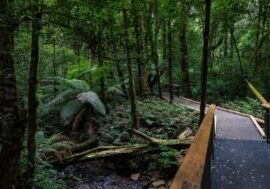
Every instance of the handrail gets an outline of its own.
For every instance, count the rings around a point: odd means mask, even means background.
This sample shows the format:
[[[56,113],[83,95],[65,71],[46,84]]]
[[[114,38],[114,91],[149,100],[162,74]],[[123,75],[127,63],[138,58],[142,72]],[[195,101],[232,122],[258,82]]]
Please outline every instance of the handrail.
[[[210,176],[211,174],[211,156],[213,149],[214,125],[213,127],[214,121],[214,114],[216,106],[213,104],[209,107],[208,111],[203,120],[193,142],[190,147],[186,155],[182,164],[178,170],[175,176],[172,184],[170,189],[207,189],[211,188]]]
[[[266,140],[268,144],[270,141],[269,142],[270,134],[270,105],[267,101],[260,93],[250,82],[246,80],[247,83],[250,89],[256,97],[260,100],[261,103],[261,107],[265,109],[264,124],[265,122],[265,130]]]
[[[247,83],[249,88],[254,95],[258,98],[262,105],[263,104],[268,104],[267,100],[263,97],[260,93],[250,82],[246,80]]]

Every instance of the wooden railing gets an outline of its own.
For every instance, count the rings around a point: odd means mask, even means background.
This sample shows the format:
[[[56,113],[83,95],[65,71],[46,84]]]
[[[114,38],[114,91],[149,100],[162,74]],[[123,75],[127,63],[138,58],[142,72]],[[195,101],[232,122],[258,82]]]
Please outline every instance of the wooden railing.
[[[267,101],[260,93],[250,82],[246,80],[247,83],[249,88],[251,91],[256,97],[260,102],[261,103],[261,107],[265,110],[264,123],[266,139],[267,143],[269,143],[270,141],[269,142],[270,136],[270,105]]]
[[[172,184],[170,189],[211,189],[211,179],[210,181],[211,173],[211,160],[213,153],[214,126],[214,114],[216,106],[212,104],[209,108],[207,113],[195,137],[193,142],[188,151],[185,157],[183,162],[177,172],[175,176]]]

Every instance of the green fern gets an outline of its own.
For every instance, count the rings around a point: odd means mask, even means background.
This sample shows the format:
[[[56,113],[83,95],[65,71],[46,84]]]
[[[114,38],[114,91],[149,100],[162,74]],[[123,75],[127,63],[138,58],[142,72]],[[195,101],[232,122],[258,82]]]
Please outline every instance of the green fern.
[[[106,114],[106,109],[104,105],[95,92],[89,91],[89,86],[86,81],[75,79],[67,79],[59,77],[55,78],[55,79],[59,84],[60,89],[64,91],[59,94],[52,100],[44,106],[45,114],[47,111],[47,113],[58,107],[60,107],[60,117],[64,125],[69,125],[75,115],[83,108],[88,105],[91,105],[93,109],[102,114]]]
[[[71,100],[65,103],[62,107],[60,113],[60,117],[64,124],[67,125],[71,120],[84,106],[84,104],[80,102],[80,101],[76,99],[77,100]]]
[[[111,86],[113,87],[109,87],[106,91],[106,94],[111,95],[116,95],[120,96],[125,97],[126,95],[124,92],[117,87]]]
[[[44,106],[45,113],[46,112],[52,111],[50,110],[56,107],[54,106],[58,106],[73,98],[76,98],[76,96],[78,93],[79,92],[71,89],[64,91],[59,94],[52,100]]]
[[[106,109],[104,105],[100,99],[99,98],[97,94],[91,91],[87,91],[89,92],[84,92],[80,94],[77,96],[78,100],[82,102],[83,103],[89,103],[95,110],[104,115],[106,114]]]
[[[50,154],[54,154],[56,156],[60,156],[59,153],[59,151],[67,151],[71,149],[75,144],[73,142],[72,143],[68,137],[61,135],[56,135],[49,138],[47,138],[45,137],[43,132],[41,131],[39,131],[38,133],[37,131],[38,147],[40,150],[41,148],[40,153],[45,157],[46,157]]]
[[[60,77],[56,77],[55,79],[60,83],[60,87],[63,89],[70,89],[77,90],[81,92],[88,91],[90,90],[89,86],[86,81],[77,79],[68,79]]]

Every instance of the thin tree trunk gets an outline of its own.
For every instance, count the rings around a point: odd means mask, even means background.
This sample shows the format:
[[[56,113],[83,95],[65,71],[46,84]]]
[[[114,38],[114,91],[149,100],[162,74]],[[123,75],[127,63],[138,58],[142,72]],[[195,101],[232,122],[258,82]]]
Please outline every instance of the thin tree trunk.
[[[227,58],[228,54],[228,27],[226,23],[224,26],[224,49],[223,54],[224,58]]]
[[[140,42],[140,52],[141,70],[141,76],[142,92],[142,97],[146,97],[149,93],[148,85],[147,80],[148,76],[147,71],[147,65],[146,48],[145,39],[146,39],[145,35],[144,18],[142,13],[140,13],[139,16],[139,24]]]
[[[28,176],[28,188],[32,188],[32,184],[36,165],[35,166],[36,152],[36,141],[35,137],[37,128],[37,119],[36,121],[37,113],[37,99],[36,95],[37,85],[37,74],[39,59],[39,39],[40,25],[41,15],[39,12],[39,0],[35,0],[33,3],[33,12],[32,29],[31,60],[29,76],[29,79],[28,84],[29,82],[28,99],[28,136],[27,140],[28,160],[28,172],[27,170]]]
[[[128,99],[128,97],[127,90],[124,79],[124,74],[121,68],[119,61],[115,61],[117,73],[121,83],[122,83],[121,86],[122,90]],[[116,44],[114,40],[112,40],[112,44],[111,42],[112,48],[112,52],[113,52],[112,56],[116,56],[115,55],[117,52],[117,48]],[[111,38],[113,39],[113,35],[111,32]]]
[[[233,37],[234,36],[230,35],[230,58],[233,59],[234,55],[234,44]],[[231,35],[231,30],[233,34],[234,32],[234,22],[231,22],[229,26],[230,33]]]
[[[56,73],[57,75],[56,70],[56,41],[57,40],[53,39],[53,77],[56,77]],[[54,85],[54,96],[56,96],[58,91],[56,85]]]
[[[139,23],[138,10],[136,6],[137,5],[135,1],[136,0],[132,0],[131,2],[132,6],[132,9],[134,17],[134,27],[136,39],[136,53],[137,69],[137,73],[138,81],[137,79],[138,87],[138,95],[141,96],[142,96],[142,83],[141,76],[142,78],[141,64],[141,60],[140,56],[141,52],[140,46],[141,48],[140,40]]]
[[[151,49],[151,54],[152,60],[154,64],[156,73],[156,77],[158,86],[158,93],[160,98],[162,98],[162,93],[160,79],[160,73],[159,66],[158,61],[159,63],[159,58],[157,50],[157,39],[159,31],[159,28],[157,24],[158,21],[154,22],[153,23],[152,12],[154,12],[155,18],[157,21],[157,11],[153,11],[153,6],[158,6],[156,5],[152,5],[149,11],[150,12],[149,19],[149,25],[148,30]],[[157,3],[156,1],[155,3]],[[153,32],[154,30],[154,34]]]
[[[167,27],[168,31],[168,69],[169,85],[169,89],[170,99],[170,103],[174,102],[173,101],[173,88],[172,84],[173,86],[172,65],[172,35],[171,22],[169,19],[168,24],[168,29]]]
[[[233,38],[233,42],[236,50],[237,56],[239,63],[239,67],[242,75],[243,77],[244,71],[243,70],[241,58],[239,48],[238,48],[236,39],[234,35],[234,32],[231,30],[230,29],[232,40]]]
[[[163,50],[162,54],[163,64],[166,65],[165,63],[167,62],[167,28],[166,21],[163,21],[162,37],[163,49],[161,50]]]
[[[181,76],[182,82],[182,90],[183,96],[188,97],[192,97],[192,94],[190,86],[189,72],[189,68],[188,63],[189,65],[188,58],[188,48],[186,34],[187,36],[187,17],[188,12],[186,2],[184,2],[184,4],[182,6],[182,13],[181,18],[182,16],[182,21],[181,26],[179,39],[180,43],[180,47],[181,61],[180,61],[182,77]]]
[[[105,90],[105,79],[104,74],[102,74],[100,80],[100,86],[101,94],[101,98],[106,108],[106,112],[108,110],[107,107],[106,99]],[[103,49],[101,42],[99,42],[98,47],[98,58],[97,56],[99,65],[101,68],[103,65],[103,59],[102,61],[103,53],[104,53],[102,47]]]
[[[128,26],[128,13],[127,8],[124,8],[123,13],[124,24],[125,34],[125,44],[127,56],[127,63],[129,79],[129,85],[130,99],[131,109],[132,123],[132,127],[133,129],[138,127],[138,120],[136,104],[136,97],[134,81],[132,69],[132,64],[131,60],[130,47],[129,37]]]
[[[22,148],[23,138],[25,127],[26,117],[25,112],[21,111],[19,106],[15,75],[14,70],[13,52],[14,48],[14,35],[15,27],[10,21],[17,21],[12,11],[14,9],[10,7],[14,1],[8,1],[0,1],[0,13],[2,16],[0,19],[0,113],[2,117],[2,146],[0,156],[0,188],[3,189],[17,188],[18,184],[19,162],[21,152]]]
[[[207,84],[208,66],[208,62],[209,44],[210,24],[211,6],[211,0],[205,0],[205,23],[203,37],[204,37],[203,48],[203,55],[201,69],[201,95],[200,114],[200,118],[199,123],[201,123],[204,117],[206,105],[206,98]]]

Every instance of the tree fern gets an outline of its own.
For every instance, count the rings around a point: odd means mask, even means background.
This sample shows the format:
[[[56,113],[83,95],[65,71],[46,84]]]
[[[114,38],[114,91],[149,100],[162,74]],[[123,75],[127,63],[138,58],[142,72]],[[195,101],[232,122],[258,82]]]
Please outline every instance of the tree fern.
[[[83,103],[89,103],[95,110],[104,115],[106,114],[106,109],[104,105],[100,99],[99,98],[97,94],[91,91],[87,91],[89,92],[84,92],[80,94],[77,96],[78,100],[82,102]]]
[[[60,87],[63,89],[70,89],[77,90],[81,92],[89,91],[90,89],[88,83],[86,81],[77,79],[68,79],[60,77],[57,77],[56,80],[60,83]]]
[[[106,94],[111,95],[116,95],[120,96],[125,97],[126,95],[123,91],[116,87],[112,86],[113,87],[109,87],[106,91]]]
[[[44,108],[45,112],[49,112],[52,108],[55,108],[55,106],[58,106],[71,99],[72,98],[76,98],[76,96],[78,93],[77,91],[70,89],[65,91],[64,91],[59,94],[52,100],[44,106]]]
[[[62,106],[60,114],[61,119],[65,125],[69,124],[70,120],[83,108],[84,104],[80,102],[80,101],[76,99],[77,100],[71,100],[67,102]]]

